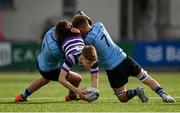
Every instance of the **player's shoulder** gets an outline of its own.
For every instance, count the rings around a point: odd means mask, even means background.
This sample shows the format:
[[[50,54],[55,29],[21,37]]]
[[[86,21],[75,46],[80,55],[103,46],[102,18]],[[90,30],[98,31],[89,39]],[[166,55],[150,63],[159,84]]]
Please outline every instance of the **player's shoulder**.
[[[97,21],[94,25],[96,27],[100,27],[98,28],[104,27],[104,25],[101,21]]]
[[[48,48],[52,51],[54,50],[58,50],[59,48],[59,44],[53,35],[53,33],[48,33],[50,34],[47,34],[46,40],[46,44]]]
[[[60,56],[64,56],[64,53],[63,52],[59,47],[57,43],[53,43],[48,46],[48,47],[52,56],[56,57]]]
[[[47,35],[51,34],[55,32],[55,27],[53,27],[49,29],[45,34],[46,35]]]
[[[96,32],[96,34],[100,32],[104,27],[103,23],[99,21],[98,21],[93,25],[93,29],[95,29],[92,31]]]
[[[93,25],[91,30],[90,33],[87,33],[91,36],[94,36],[99,34],[102,28],[103,27],[104,27],[103,23],[99,21],[97,22]]]

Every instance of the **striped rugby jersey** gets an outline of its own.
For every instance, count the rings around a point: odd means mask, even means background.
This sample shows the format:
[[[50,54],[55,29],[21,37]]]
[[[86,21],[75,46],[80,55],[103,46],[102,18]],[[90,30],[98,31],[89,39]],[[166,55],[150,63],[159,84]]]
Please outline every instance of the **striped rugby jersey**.
[[[73,36],[68,38],[63,41],[61,45],[61,49],[64,51],[65,55],[65,61],[62,68],[67,72],[69,72],[71,68],[74,64],[79,63],[79,58],[81,54],[83,47],[85,46],[84,43],[83,39],[79,36],[77,35],[73,35]],[[91,67],[90,72],[93,73],[97,73],[99,69],[98,66],[98,64],[96,63]]]

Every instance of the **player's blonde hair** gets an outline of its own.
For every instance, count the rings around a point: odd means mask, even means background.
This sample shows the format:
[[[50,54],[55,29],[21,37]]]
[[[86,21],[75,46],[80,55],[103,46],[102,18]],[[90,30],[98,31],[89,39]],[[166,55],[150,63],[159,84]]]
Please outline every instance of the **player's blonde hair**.
[[[82,51],[82,54],[86,59],[92,63],[92,62],[97,61],[97,55],[95,47],[91,45],[88,45],[84,46],[84,47]]]

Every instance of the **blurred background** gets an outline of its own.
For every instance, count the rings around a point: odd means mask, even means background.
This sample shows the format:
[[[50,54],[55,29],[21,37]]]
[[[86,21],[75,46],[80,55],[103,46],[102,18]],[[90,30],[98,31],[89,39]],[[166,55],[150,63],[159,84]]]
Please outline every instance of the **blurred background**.
[[[61,19],[65,19],[70,21],[74,15],[78,10],[83,10],[87,15],[91,17],[93,24],[97,21],[103,22],[111,36],[113,40],[138,62],[139,64],[148,69],[176,70],[179,71],[180,69],[180,6],[180,0],[0,0],[0,71],[23,70],[28,70],[32,71],[36,70],[36,59],[39,52],[42,37],[47,30],[51,27],[55,25],[57,21]]]

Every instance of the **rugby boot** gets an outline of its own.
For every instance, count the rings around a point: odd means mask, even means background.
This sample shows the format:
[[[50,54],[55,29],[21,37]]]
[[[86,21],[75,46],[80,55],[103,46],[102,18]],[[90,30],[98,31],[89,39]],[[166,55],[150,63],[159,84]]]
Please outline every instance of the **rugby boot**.
[[[140,102],[147,103],[149,99],[148,98],[145,94],[144,92],[144,88],[140,87],[137,87],[136,89],[137,95],[140,99],[142,101]]]
[[[162,97],[161,97],[163,101],[163,102],[170,103],[175,103],[176,102],[174,98],[169,95],[166,94],[162,94]]]
[[[22,102],[27,101],[27,98],[23,97],[21,93],[19,96],[18,94],[15,98],[15,102]]]
[[[68,95],[66,95],[65,98],[66,101],[78,100],[82,99],[77,95],[74,97],[72,97]]]

